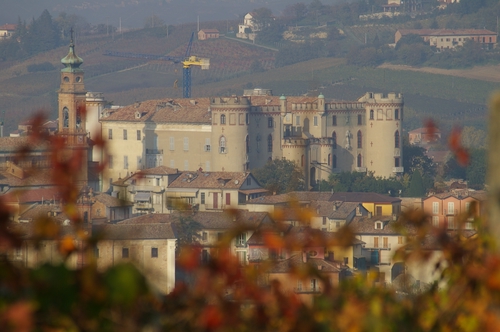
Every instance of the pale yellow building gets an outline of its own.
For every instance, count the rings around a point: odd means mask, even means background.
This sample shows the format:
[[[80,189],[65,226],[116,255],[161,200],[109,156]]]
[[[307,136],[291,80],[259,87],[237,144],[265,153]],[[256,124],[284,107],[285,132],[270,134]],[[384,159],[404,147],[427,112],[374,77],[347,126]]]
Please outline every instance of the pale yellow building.
[[[355,102],[326,101],[323,95],[316,97],[294,97],[258,95],[188,99],[149,100],[113,110],[105,110],[101,119],[102,134],[108,141],[108,166],[103,179],[103,190],[107,189],[111,183],[141,169],[163,165],[183,171],[193,170],[242,172],[261,167],[269,160],[285,158],[294,162],[303,170],[308,188],[312,188],[315,184],[333,173],[344,171],[373,172],[377,176],[388,177],[402,173],[402,143],[400,134],[403,112],[402,94],[391,93],[387,95],[368,93]]]

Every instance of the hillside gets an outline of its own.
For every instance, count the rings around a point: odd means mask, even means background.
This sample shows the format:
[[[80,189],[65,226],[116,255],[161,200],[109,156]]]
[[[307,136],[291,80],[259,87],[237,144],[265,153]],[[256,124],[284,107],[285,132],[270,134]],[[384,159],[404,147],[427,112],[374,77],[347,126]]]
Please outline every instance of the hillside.
[[[487,77],[474,76],[478,69],[470,71],[468,76],[464,70],[461,77],[454,77],[455,73],[443,71],[403,71],[396,67],[363,68],[345,65],[345,60],[332,58],[321,58],[281,68],[274,68],[275,52],[252,45],[225,38],[217,40],[194,41],[192,54],[209,57],[211,61],[211,69],[204,71],[194,67],[192,97],[218,95],[241,94],[244,88],[256,87],[271,88],[276,95],[317,94],[321,91],[328,98],[355,100],[367,91],[382,92],[395,91],[404,93],[406,106],[405,129],[412,129],[420,126],[423,118],[438,115],[445,131],[457,123],[465,123],[481,128],[485,127],[486,104],[492,91],[498,89],[498,83],[489,81]],[[107,100],[116,105],[125,105],[141,100],[166,97],[181,97],[182,66],[168,62],[136,60],[103,56],[105,50],[112,50],[139,53],[180,55],[184,54],[191,32],[196,29],[195,24],[180,25],[167,35],[163,29],[138,30],[112,36],[90,37],[82,38],[76,41],[76,51],[84,60],[83,68],[86,74],[86,87],[88,91],[103,92]],[[66,55],[68,48],[64,46],[22,62],[3,65],[0,69],[0,105],[5,111],[6,132],[16,129],[18,122],[38,109],[46,109],[52,117],[56,117],[57,91],[59,84],[60,59]],[[29,64],[51,62],[58,69],[48,72],[29,73],[26,68]],[[259,73],[250,73],[250,67],[256,59],[266,71]],[[173,87],[177,79],[179,88]]]

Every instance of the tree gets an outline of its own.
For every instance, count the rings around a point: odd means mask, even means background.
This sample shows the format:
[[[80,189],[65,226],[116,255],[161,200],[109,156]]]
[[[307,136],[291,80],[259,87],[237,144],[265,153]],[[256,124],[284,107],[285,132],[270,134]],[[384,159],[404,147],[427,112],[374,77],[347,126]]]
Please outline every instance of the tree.
[[[422,197],[426,194],[426,190],[425,188],[423,179],[420,173],[421,172],[417,170],[412,174],[408,189],[405,193],[405,196],[410,197]]]
[[[149,17],[145,18],[144,23],[144,29],[153,28],[163,27],[165,24],[164,20],[163,20],[159,17],[156,15],[152,15]]]
[[[297,22],[301,20],[307,16],[308,11],[307,6],[303,3],[297,3],[292,5],[288,5],[283,11],[283,15],[285,19],[290,21]]]
[[[405,138],[403,142],[403,166],[405,170],[405,173],[411,174],[418,170],[421,175],[427,175],[430,177],[434,177],[436,174],[436,166],[432,160],[426,154],[426,150],[422,147],[415,145],[410,145]]]
[[[292,191],[303,190],[305,182],[304,179],[304,175],[295,163],[291,161],[283,159],[276,159],[266,163],[264,167],[252,170],[252,173],[263,187],[272,192],[279,194]]]
[[[466,148],[485,148],[487,141],[487,136],[486,131],[469,126],[462,127],[461,136],[462,145]]]
[[[257,59],[253,61],[250,67],[250,72],[253,73],[257,73],[265,71],[264,67],[263,67],[261,62]]]
[[[470,162],[466,169],[466,176],[468,187],[476,189],[483,189],[485,184],[487,169],[487,149],[473,149],[470,153]]]

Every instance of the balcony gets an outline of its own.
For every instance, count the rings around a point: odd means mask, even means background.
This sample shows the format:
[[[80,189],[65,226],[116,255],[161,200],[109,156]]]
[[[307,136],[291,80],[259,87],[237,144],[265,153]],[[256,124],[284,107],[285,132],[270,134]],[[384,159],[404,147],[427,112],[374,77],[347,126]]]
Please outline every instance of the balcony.
[[[356,167],[355,170],[357,172],[365,173],[367,172],[367,168],[365,167]]]
[[[163,149],[146,149],[146,154],[159,154],[163,155]]]
[[[395,173],[403,173],[404,171],[404,167],[393,167],[393,168],[392,172]]]

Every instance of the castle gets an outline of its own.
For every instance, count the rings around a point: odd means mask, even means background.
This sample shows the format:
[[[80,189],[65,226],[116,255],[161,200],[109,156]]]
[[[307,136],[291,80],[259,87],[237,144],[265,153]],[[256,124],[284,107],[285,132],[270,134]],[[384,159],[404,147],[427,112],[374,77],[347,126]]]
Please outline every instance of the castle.
[[[319,181],[328,179],[330,174],[344,171],[373,172],[374,176],[389,177],[403,173],[401,132],[403,115],[403,98],[401,94],[367,93],[356,101],[326,100],[322,94],[316,97],[292,96],[273,96],[270,90],[257,89],[245,91],[243,96],[177,99],[147,100],[123,107],[105,108],[106,102],[102,93],[86,92],[84,84],[84,72],[80,67],[83,61],[75,52],[72,41],[68,55],[60,61],[66,66],[61,71],[61,83],[59,93],[58,132],[65,137],[70,149],[83,155],[81,176],[78,181],[104,191],[110,188],[111,183],[140,170],[164,165],[181,171],[192,170],[242,172],[261,167],[272,159],[285,159],[295,162],[304,172],[306,189],[312,189]],[[87,167],[92,163],[107,163],[99,184],[92,185],[89,180]],[[107,140],[107,149],[92,149],[93,143],[101,138]]]

